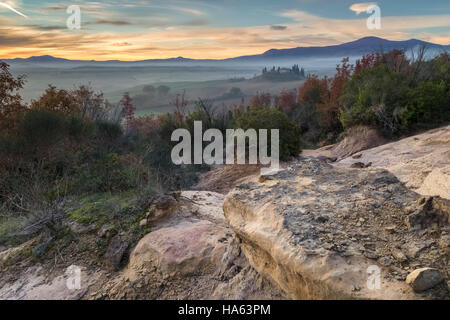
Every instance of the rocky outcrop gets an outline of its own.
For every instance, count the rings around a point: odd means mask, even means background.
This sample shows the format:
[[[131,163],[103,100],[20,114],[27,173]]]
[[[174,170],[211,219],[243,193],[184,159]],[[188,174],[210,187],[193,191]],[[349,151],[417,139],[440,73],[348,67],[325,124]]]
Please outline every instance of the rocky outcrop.
[[[435,196],[440,196],[444,198],[450,199],[450,126],[436,129],[417,135],[357,153],[340,161],[336,162],[335,166],[342,167],[349,167],[358,162],[366,164],[371,163],[371,167],[386,169],[392,173],[409,188],[422,195]],[[313,152],[312,155],[318,155]]]
[[[337,168],[318,160],[303,160],[276,174],[259,179],[255,178],[238,186],[225,198],[224,209],[226,219],[242,242],[241,247],[250,264],[261,274],[281,289],[287,297],[295,299],[342,299],[346,298],[393,299],[412,299],[424,297],[448,297],[447,286],[439,286],[421,296],[417,295],[405,281],[409,272],[417,268],[426,266],[436,268],[448,279],[450,275],[448,267],[448,250],[439,245],[440,239],[445,239],[449,231],[448,217],[449,213],[449,201],[439,198],[421,199],[419,195],[409,190],[393,175],[387,171],[379,169],[359,169]],[[378,269],[380,275],[378,288],[377,281]],[[411,226],[410,221],[421,221]]]
[[[215,192],[185,191],[160,196],[152,199],[144,223],[135,225],[139,228],[148,233],[133,247],[124,234],[113,234],[111,229],[105,226],[96,233],[82,233],[85,243],[98,243],[98,239],[104,240],[111,238],[105,250],[106,265],[95,263],[88,250],[81,260],[75,261],[67,254],[55,256],[55,262],[32,263],[24,262],[24,266],[3,272],[0,278],[0,299],[7,299],[251,299],[279,299],[283,298],[278,289],[254,270],[249,264],[240,247],[240,243],[225,220],[222,207],[224,196]],[[34,239],[18,247],[0,252],[0,266],[15,264],[25,256],[29,257],[38,240]],[[56,261],[61,262],[68,266],[69,262],[80,268],[80,288],[74,289],[67,288],[67,281],[70,275],[65,268],[54,269]],[[131,249],[128,262],[128,248]]]
[[[330,150],[330,155],[337,158],[339,160],[349,157],[360,151],[373,148],[384,144],[388,141],[375,129],[363,126],[357,126],[350,129],[346,137],[340,142],[333,146]]]
[[[301,160],[283,164],[284,170],[271,175],[258,176],[259,167],[237,166],[218,167],[204,176],[199,187],[205,186],[218,192],[196,191],[177,192],[150,199],[147,211],[137,218],[135,228],[144,236],[137,244],[122,232],[117,234],[106,224],[99,230],[70,221],[68,228],[84,240],[73,248],[83,253],[82,257],[54,250],[55,260],[12,268],[26,258],[30,261],[36,239],[17,247],[0,252],[0,298],[7,299],[311,299],[392,299],[449,298],[450,214],[450,173],[450,126],[372,149],[355,152],[379,142],[374,133],[366,132],[373,137],[368,144],[349,139],[337,146],[326,147],[318,151],[306,153]],[[73,263],[81,267],[83,287],[76,291],[67,289],[65,268],[53,269],[58,259],[66,267]],[[99,249],[111,268],[89,256],[89,252]],[[330,151],[341,152],[337,157]],[[225,199],[223,195],[234,188]]]

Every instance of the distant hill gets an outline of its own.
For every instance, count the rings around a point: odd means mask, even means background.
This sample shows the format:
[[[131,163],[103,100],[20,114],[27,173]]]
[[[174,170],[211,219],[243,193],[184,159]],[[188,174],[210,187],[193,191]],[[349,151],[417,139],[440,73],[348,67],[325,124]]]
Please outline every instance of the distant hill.
[[[166,59],[154,59],[135,61],[128,61],[112,60],[106,61],[84,60],[70,60],[47,55],[43,56],[35,56],[25,59],[19,58],[2,60],[8,63],[19,63],[52,65],[71,64],[89,64],[93,63],[103,65],[130,64],[185,63],[207,63],[230,62],[254,62],[261,63],[293,59],[310,58],[330,58],[352,56],[359,56],[377,51],[389,51],[395,49],[409,50],[423,46],[426,46],[429,51],[433,55],[445,51],[450,52],[450,45],[440,45],[415,39],[411,39],[406,41],[393,41],[376,37],[366,37],[358,40],[338,45],[315,47],[299,47],[288,49],[271,49],[262,54],[236,57],[227,59],[219,60],[206,59],[202,60],[192,59],[181,57]]]
[[[289,49],[271,49],[262,54],[258,55],[245,56],[229,59],[227,60],[242,61],[250,61],[272,59],[310,58],[312,58],[358,56],[378,51],[382,51],[386,52],[395,49],[409,50],[423,46],[426,46],[428,50],[435,51],[450,51],[450,45],[445,46],[431,43],[415,39],[404,41],[393,41],[375,37],[366,37],[361,39],[354,41],[338,45],[318,47],[300,47]]]

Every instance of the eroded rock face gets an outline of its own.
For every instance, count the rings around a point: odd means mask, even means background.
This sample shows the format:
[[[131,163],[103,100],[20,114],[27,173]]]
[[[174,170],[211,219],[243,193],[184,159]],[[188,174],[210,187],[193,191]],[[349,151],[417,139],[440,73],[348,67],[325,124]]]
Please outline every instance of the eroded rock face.
[[[121,275],[96,292],[90,298],[131,299],[277,299],[282,298],[279,291],[253,269],[242,253],[239,242],[234,233],[225,221],[222,208],[224,196],[213,192],[185,191],[170,200],[170,206],[161,209],[160,219],[152,219],[147,222],[152,231],[143,238],[132,251],[128,265]],[[164,213],[163,209],[171,211],[169,215]]]
[[[443,222],[429,221],[426,214],[419,228],[410,228],[407,223],[409,215],[416,213],[410,207],[419,202],[420,196],[409,190],[394,176],[385,170],[336,168],[321,161],[305,160],[267,179],[252,179],[236,188],[226,197],[224,205],[225,217],[242,242],[241,247],[253,268],[279,286],[290,299],[342,299],[346,298],[409,299],[419,298],[405,282],[408,271],[421,266],[434,267],[449,277],[447,252],[439,245],[439,237],[448,231],[448,220]],[[381,271],[381,290],[369,284],[371,265]],[[445,199],[437,199],[443,206],[433,206],[431,218],[447,216]],[[413,256],[408,254],[412,244],[418,249]],[[437,294],[441,296],[449,296],[446,290]]]
[[[409,188],[420,194],[430,196],[440,196],[444,198],[450,199],[450,126],[446,126],[384,145],[357,153],[352,157],[348,157],[336,163],[336,166],[343,167],[349,167],[357,162],[361,162],[365,164],[370,163],[372,167],[383,168],[391,172]]]
[[[150,271],[157,270],[163,279],[172,276],[186,276],[211,273],[218,269],[226,252],[232,236],[226,228],[218,226],[208,221],[202,220],[196,221],[184,221],[174,226],[160,229],[150,233],[141,240],[133,251],[130,258],[129,268],[133,273],[132,281]]]

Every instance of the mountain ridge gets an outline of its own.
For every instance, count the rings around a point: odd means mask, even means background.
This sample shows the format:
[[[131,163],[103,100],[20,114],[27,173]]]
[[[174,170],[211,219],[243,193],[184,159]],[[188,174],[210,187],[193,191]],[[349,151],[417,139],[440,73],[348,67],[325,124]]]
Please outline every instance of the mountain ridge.
[[[299,47],[284,49],[270,49],[261,54],[238,56],[238,57],[222,59],[196,59],[186,58],[181,56],[172,58],[162,59],[149,59],[132,61],[114,60],[73,60],[56,57],[50,55],[34,56],[27,58],[0,59],[8,63],[122,63],[126,64],[135,63],[182,62],[204,62],[255,61],[271,58],[283,59],[288,58],[330,57],[343,56],[357,56],[381,50],[386,51],[397,49],[409,50],[421,46],[425,46],[430,49],[446,51],[450,51],[450,45],[442,45],[415,39],[400,41],[390,40],[371,36],[336,45],[322,46]]]

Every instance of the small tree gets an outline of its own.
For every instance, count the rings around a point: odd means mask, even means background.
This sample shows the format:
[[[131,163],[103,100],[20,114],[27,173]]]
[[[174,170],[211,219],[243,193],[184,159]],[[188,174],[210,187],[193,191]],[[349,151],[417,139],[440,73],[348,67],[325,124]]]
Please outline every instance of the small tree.
[[[294,91],[289,91],[283,90],[279,96],[275,96],[274,101],[275,108],[276,108],[284,112],[288,112],[293,109],[296,105],[297,103],[297,99],[296,92]]]
[[[121,99],[120,104],[122,107],[122,116],[125,118],[126,122],[126,129],[128,130],[132,127],[134,119],[135,119],[134,114],[136,109],[134,105],[132,104],[132,100],[128,92],[123,95],[122,101]]]
[[[64,116],[72,115],[81,113],[81,109],[74,96],[69,91],[62,89],[58,89],[54,86],[50,85],[39,99],[31,101],[31,109],[34,110],[45,111],[57,113]]]
[[[235,127],[245,130],[252,129],[258,130],[261,129],[267,129],[270,135],[270,129],[279,129],[279,139],[280,137],[279,153],[281,160],[286,160],[292,156],[297,156],[301,153],[300,136],[300,128],[288,118],[286,114],[274,108],[267,107],[263,108],[250,109],[246,112],[241,114],[236,120]]]
[[[266,107],[271,106],[271,97],[270,93],[258,93],[250,99],[250,108],[255,108]]]
[[[9,70],[9,65],[3,62],[0,62],[0,135],[11,135],[16,133],[26,111],[26,107],[23,105],[21,96],[16,92],[24,87],[24,78],[20,76],[16,78],[12,76]]]
[[[175,106],[174,116],[178,127],[182,126],[185,119],[186,113],[186,109],[188,104],[188,100],[186,98],[186,94],[184,90],[182,94],[177,94],[174,102]]]

